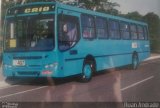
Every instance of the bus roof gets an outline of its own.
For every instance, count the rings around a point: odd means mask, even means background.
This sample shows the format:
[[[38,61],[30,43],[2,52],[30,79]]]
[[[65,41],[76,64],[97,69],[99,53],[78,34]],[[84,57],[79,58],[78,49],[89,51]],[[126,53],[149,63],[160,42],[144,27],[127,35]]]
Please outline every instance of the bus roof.
[[[17,5],[13,7],[12,7],[9,9],[13,8],[27,6],[31,5],[35,5],[50,4],[57,4],[55,5],[63,9],[71,10],[77,12],[86,14],[91,15],[97,16],[100,17],[104,17],[105,18],[118,20],[126,22],[139,24],[142,25],[147,25],[147,23],[143,22],[130,19],[124,18],[125,17],[116,16],[104,13],[94,11],[81,8],[75,7],[77,6],[72,6],[64,4],[57,2],[37,2],[33,3],[29,3],[22,5]]]
[[[59,3],[57,3],[57,6],[62,8],[65,9],[71,10],[74,11],[72,10],[82,13],[92,15],[101,17],[114,19],[117,20],[124,21],[128,22],[133,23],[144,25],[147,25],[147,23],[139,21],[133,20],[118,16],[108,14],[94,11],[81,8],[80,8],[73,6],[63,4]]]

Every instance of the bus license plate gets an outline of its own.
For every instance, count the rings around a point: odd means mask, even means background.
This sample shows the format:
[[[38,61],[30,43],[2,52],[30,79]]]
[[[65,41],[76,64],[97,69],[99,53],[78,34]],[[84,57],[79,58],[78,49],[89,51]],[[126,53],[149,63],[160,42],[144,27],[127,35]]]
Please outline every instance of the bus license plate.
[[[13,60],[13,66],[25,66],[25,60]]]

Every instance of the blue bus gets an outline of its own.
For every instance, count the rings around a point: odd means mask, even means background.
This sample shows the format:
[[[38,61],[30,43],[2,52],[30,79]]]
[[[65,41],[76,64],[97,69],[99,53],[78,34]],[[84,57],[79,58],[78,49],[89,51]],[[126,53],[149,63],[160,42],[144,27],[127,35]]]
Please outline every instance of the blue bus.
[[[18,5],[14,7],[9,8],[6,14],[5,21],[4,31],[5,31],[4,37],[3,66],[3,72],[4,76],[9,77],[44,77],[61,78],[74,75],[79,75],[81,81],[86,82],[90,81],[92,77],[93,73],[98,72],[101,70],[113,68],[131,64],[132,68],[135,69],[138,67],[139,63],[145,59],[150,56],[150,46],[149,39],[148,26],[146,23],[132,20],[120,17],[97,12],[84,9],[55,2],[37,2],[22,5]]]

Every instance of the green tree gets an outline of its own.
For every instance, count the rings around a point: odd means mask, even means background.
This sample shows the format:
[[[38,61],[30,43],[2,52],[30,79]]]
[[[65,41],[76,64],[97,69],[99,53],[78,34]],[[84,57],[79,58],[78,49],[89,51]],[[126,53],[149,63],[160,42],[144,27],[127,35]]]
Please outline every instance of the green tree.
[[[140,14],[138,13],[140,12],[134,11],[136,12],[131,12],[125,15],[123,15],[124,17],[135,20],[142,21],[143,20],[143,16]]]
[[[11,7],[15,5],[15,2],[13,0],[9,1],[4,0],[2,3],[1,8],[2,8],[1,11],[1,22],[2,26],[4,22],[4,16],[5,18],[6,11],[8,7]]]
[[[151,38],[160,38],[160,20],[159,16],[152,12],[153,13],[149,13],[144,16],[143,19],[148,23],[149,27],[150,34]]]
[[[150,37],[151,43],[151,48],[152,52],[159,52],[160,54],[160,20],[159,16],[152,12],[147,14],[142,18],[148,23]]]
[[[80,3],[84,3],[86,8],[91,10],[95,10],[100,12],[112,14],[116,15],[120,12],[114,8],[118,6],[119,8],[120,5],[118,3],[114,2],[109,2],[109,0],[80,0]]]

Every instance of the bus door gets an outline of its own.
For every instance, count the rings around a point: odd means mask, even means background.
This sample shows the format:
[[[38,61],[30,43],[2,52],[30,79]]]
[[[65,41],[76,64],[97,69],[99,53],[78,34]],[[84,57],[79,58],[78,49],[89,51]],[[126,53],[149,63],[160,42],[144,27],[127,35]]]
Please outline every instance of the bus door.
[[[68,76],[69,75],[77,74],[77,70],[79,70],[80,69],[82,64],[81,63],[82,59],[81,61],[76,58],[78,58],[80,57],[79,48],[78,49],[80,37],[80,22],[79,24],[80,13],[78,13],[74,11],[66,10],[62,9],[58,9],[58,47],[61,54],[61,57],[58,57],[64,62],[60,64],[63,64],[64,75]]]

